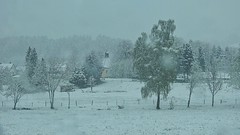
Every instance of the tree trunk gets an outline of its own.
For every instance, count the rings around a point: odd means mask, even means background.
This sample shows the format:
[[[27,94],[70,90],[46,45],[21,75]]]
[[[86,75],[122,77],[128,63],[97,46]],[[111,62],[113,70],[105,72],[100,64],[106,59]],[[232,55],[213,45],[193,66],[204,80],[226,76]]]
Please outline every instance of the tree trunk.
[[[212,94],[212,107],[214,107],[214,96],[216,95]]]
[[[50,108],[50,109],[54,109],[53,101],[49,104],[51,105]]]
[[[50,100],[50,109],[54,109],[54,92],[50,92],[49,94],[50,98],[49,96]]]
[[[68,92],[67,91],[68,95],[68,109],[70,109],[70,93]]]
[[[192,92],[192,90],[190,90],[188,102],[187,108],[188,107],[189,109],[190,105],[191,98]]]
[[[157,95],[157,104],[156,109],[159,110],[160,108],[160,92],[158,92]]]
[[[18,102],[14,101],[14,105],[13,110],[16,110],[16,107],[17,103]]]

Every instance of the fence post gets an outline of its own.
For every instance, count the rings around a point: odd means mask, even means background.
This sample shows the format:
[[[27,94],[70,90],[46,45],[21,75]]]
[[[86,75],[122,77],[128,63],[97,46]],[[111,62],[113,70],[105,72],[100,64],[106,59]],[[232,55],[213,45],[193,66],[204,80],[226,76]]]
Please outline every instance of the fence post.
[[[108,105],[108,100],[107,102],[107,107]]]
[[[76,107],[78,105],[77,100],[75,101]]]
[[[204,105],[205,103],[205,98],[204,100]]]
[[[2,108],[3,106],[3,100],[2,102]]]
[[[92,99],[91,105],[93,105],[93,101]]]
[[[63,104],[62,103],[61,101],[61,108]]]
[[[32,103],[32,108],[33,106],[33,101]]]
[[[47,106],[47,102],[45,100],[45,108]]]

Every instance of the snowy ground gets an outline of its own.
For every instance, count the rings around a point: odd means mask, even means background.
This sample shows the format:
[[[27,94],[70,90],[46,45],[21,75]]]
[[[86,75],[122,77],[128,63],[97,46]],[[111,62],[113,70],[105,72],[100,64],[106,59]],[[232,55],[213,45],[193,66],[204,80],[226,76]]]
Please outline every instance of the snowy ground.
[[[195,90],[193,94],[191,108],[187,110],[186,106],[188,95],[186,84],[174,84],[168,100],[161,100],[162,110],[155,110],[156,98],[155,96],[146,100],[141,99],[140,89],[143,84],[129,79],[107,79],[105,83],[94,88],[94,93],[89,93],[90,89],[77,90],[71,94],[71,109],[67,109],[67,93],[56,92],[55,110],[50,110],[48,102],[45,108],[45,101],[49,101],[46,93],[40,93],[32,95],[25,95],[21,100],[18,107],[23,107],[32,108],[32,110],[11,110],[12,104],[11,99],[6,99],[0,96],[0,101],[4,103],[0,108],[0,134],[9,135],[170,135],[231,135],[240,135],[240,91],[236,91],[226,87],[216,96],[216,105],[213,109],[210,105],[211,103],[211,97],[208,90],[201,87]],[[171,98],[174,102],[175,106],[174,110],[169,110],[169,102]],[[125,109],[118,109],[116,105],[123,105]],[[219,103],[222,99],[222,104]]]

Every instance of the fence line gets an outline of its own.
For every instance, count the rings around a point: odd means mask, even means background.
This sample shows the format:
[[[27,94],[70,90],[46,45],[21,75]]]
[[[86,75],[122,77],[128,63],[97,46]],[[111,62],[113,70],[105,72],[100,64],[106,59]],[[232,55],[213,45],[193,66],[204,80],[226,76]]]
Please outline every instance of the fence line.
[[[126,99],[106,100],[96,100],[90,99],[92,100],[71,100],[70,105],[72,107],[94,106],[120,106],[118,105],[125,106],[131,106],[136,105],[134,106],[145,105],[151,105],[155,106],[156,104],[156,100],[154,99]],[[17,107],[37,108],[51,107],[50,106],[50,104],[48,100],[38,101],[34,101],[20,100],[18,104],[17,103]],[[237,105],[238,103],[238,99],[234,99],[230,102],[220,99],[219,101],[215,100],[215,104],[217,105],[221,105],[221,104],[225,105],[228,104]],[[55,100],[54,105],[56,108],[61,107],[68,107],[68,100]],[[1,107],[12,107],[13,105],[13,101],[11,100],[4,100],[6,101],[1,101]],[[205,99],[203,99],[202,102],[191,101],[191,105],[204,105],[209,104],[210,106],[210,101],[207,102],[207,104]],[[174,105],[187,105],[187,100],[176,100],[178,101],[174,101]],[[169,100],[161,100],[161,105],[169,105],[171,98],[167,99]]]

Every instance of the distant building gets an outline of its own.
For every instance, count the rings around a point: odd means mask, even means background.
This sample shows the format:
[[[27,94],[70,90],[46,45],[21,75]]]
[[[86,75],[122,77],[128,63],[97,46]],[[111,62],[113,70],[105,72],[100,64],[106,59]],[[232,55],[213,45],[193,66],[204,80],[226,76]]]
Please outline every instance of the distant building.
[[[9,70],[10,71],[12,75],[16,75],[17,73],[16,66],[10,62],[11,63],[0,63],[0,70]]]
[[[105,54],[102,64],[102,72],[101,77],[103,78],[107,78],[108,77],[108,73],[110,66],[110,62],[109,53],[107,52],[105,52]]]

